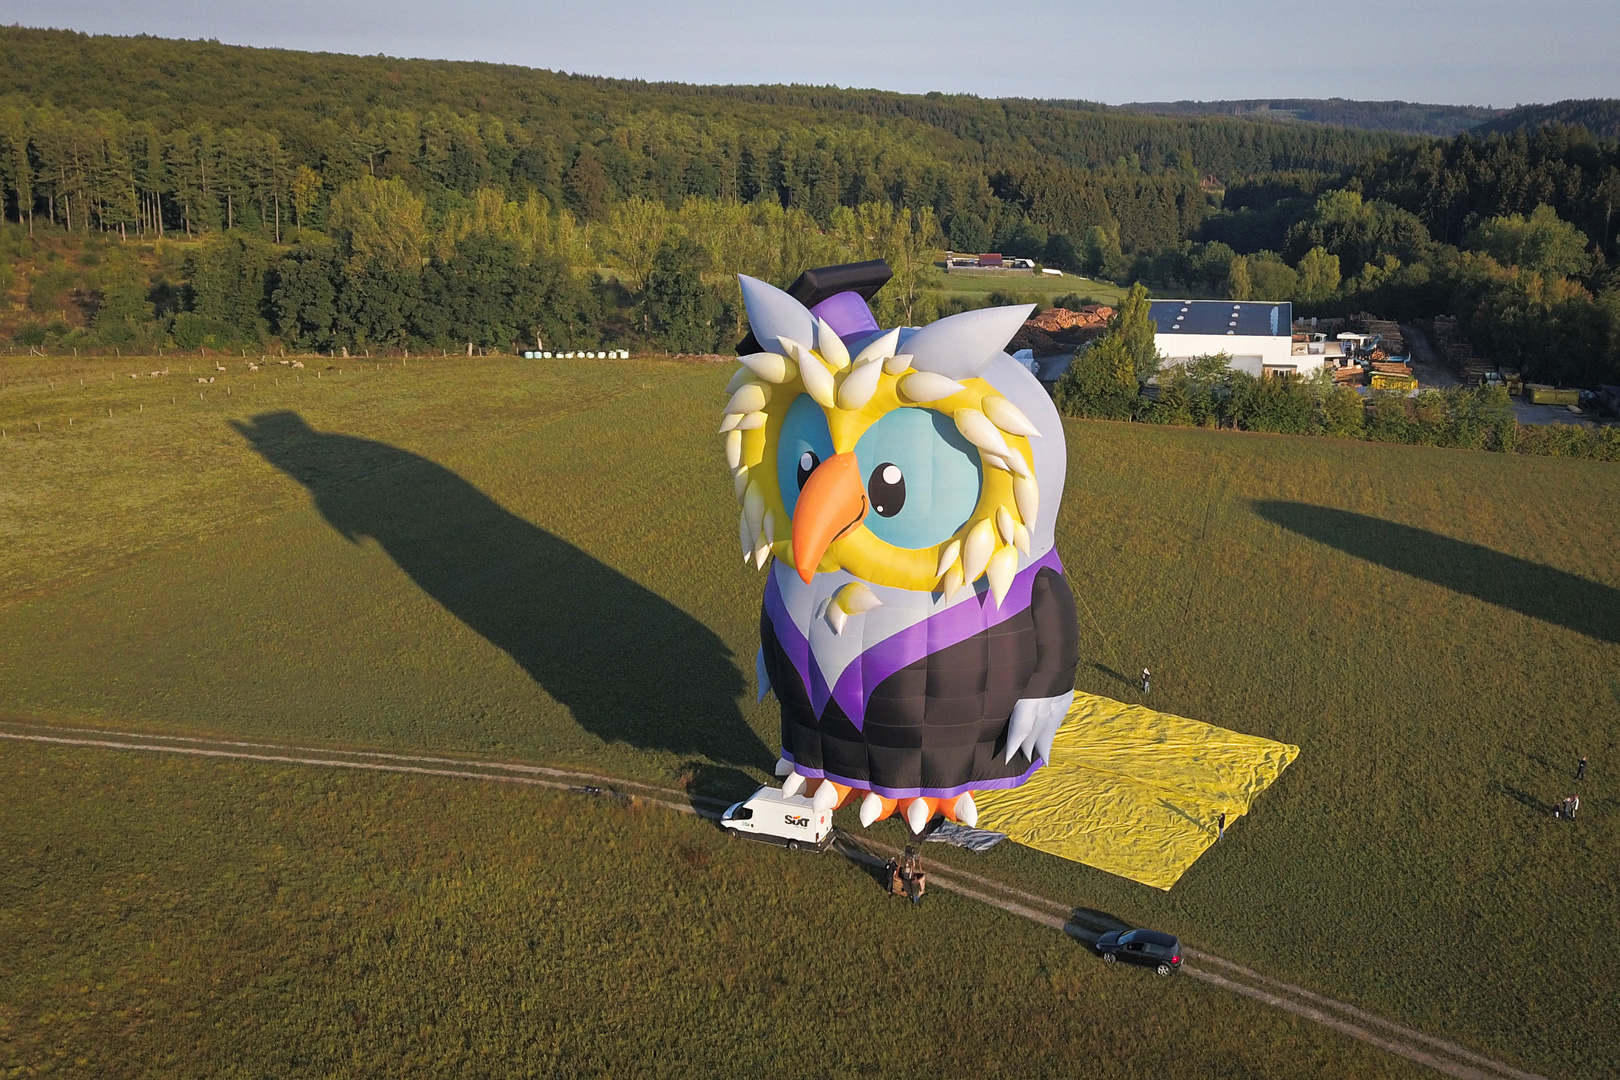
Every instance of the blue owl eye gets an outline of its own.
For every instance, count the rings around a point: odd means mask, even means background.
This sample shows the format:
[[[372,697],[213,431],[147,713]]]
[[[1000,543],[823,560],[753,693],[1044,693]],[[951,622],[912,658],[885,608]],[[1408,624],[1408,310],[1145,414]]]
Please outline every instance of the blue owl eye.
[[[786,512],[790,516],[794,513],[801,488],[817,465],[833,456],[833,445],[823,409],[808,395],[800,395],[789,407],[778,437],[777,454],[778,484]]]
[[[906,407],[890,412],[865,432],[854,450],[862,473],[866,477],[873,512],[867,516],[864,526],[881,540],[901,548],[922,549],[944,542],[968,521],[979,500],[983,472],[978,451],[960,433],[950,417],[933,410]]]

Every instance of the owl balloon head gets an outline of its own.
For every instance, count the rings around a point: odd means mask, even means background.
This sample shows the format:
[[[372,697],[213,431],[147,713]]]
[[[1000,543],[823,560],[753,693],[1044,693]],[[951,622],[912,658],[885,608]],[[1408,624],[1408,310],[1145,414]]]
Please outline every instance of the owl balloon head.
[[[818,810],[858,801],[863,826],[898,812],[918,834],[936,814],[971,825],[978,815],[972,792],[1020,786],[1045,761],[1072,699],[1078,644],[1073,600],[1052,542],[1066,465],[1062,428],[1048,396],[1033,375],[1003,351],[1032,306],[967,311],[920,328],[881,329],[858,291],[839,292],[810,308],[766,282],[740,277],[752,334],[762,350],[741,356],[720,430],[741,512],[740,538],[744,561],[769,572],[761,615],[760,693],[773,689],[781,704],[783,790],[809,795]]]

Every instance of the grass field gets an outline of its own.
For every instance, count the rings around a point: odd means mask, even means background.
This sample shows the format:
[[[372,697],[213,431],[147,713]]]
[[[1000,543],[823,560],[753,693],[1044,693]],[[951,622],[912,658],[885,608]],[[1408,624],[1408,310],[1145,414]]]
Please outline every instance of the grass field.
[[[1335,1034],[1180,978],[1167,985],[1146,973],[1109,971],[1070,940],[944,893],[917,909],[884,897],[866,872],[834,856],[810,858],[730,840],[701,820],[489,785],[25,748],[0,754],[9,854],[0,888],[6,958],[0,988],[0,1069],[107,1076],[826,1076],[829,1072],[910,1077],[1067,1075],[1082,1061],[1085,1076],[1267,1076],[1283,1061],[1320,1076],[1415,1076],[1404,1064]]]
[[[0,406],[0,708],[16,719],[498,754],[731,792],[764,775],[776,750],[774,702],[752,703],[760,578],[734,556],[735,515],[713,432],[728,368],[651,362],[550,364],[462,359],[247,373],[240,359],[202,388],[173,361],[169,378],[128,380],[158,362],[5,367]],[[1074,421],[1059,546],[1080,599],[1082,688],[1134,701],[1126,674],[1152,666],[1156,707],[1302,746],[1301,760],[1168,895],[1007,844],[985,855],[929,854],[1181,935],[1194,944],[1551,1076],[1620,1072],[1620,1023],[1604,1002],[1620,959],[1616,712],[1620,712],[1620,469],[1612,464]],[[0,937],[0,992],[8,1066],[58,1048],[28,1005],[125,971],[213,1034],[184,1069],[211,1072],[232,1016],[281,1017],[254,1046],[287,1054],[332,1003],[393,990],[383,928],[484,902],[432,894],[421,881],[487,880],[491,934],[519,933],[523,889],[541,848],[611,893],[629,887],[633,865],[686,844],[712,845],[734,891],[693,889],[656,924],[632,920],[626,957],[665,938],[715,934],[717,910],[748,927],[753,895],[839,915],[804,931],[791,995],[772,997],[750,1039],[769,1041],[791,1015],[823,1018],[837,998],[862,1018],[871,956],[921,962],[859,872],[833,859],[782,863],[774,852],[724,845],[698,822],[563,815],[549,797],[386,778],[333,779],[253,766],[202,766],[5,747],[4,827],[16,854],[8,863],[0,915],[56,942],[44,960],[33,937]],[[1028,1049],[999,1017],[1046,1008],[1123,1047],[1150,999],[1187,1058],[1124,1059],[1066,1027],[1039,1045],[1182,1075],[1404,1075],[1404,1066],[1236,1001],[1219,1004],[1183,987],[1138,1001],[1069,942],[1059,980],[1002,961],[1058,948],[1000,916],[942,903],[933,940],[983,947],[985,987],[969,994],[985,1021],[908,1028],[947,1075]],[[268,920],[273,897],[248,879],[275,842],[302,860],[284,919],[342,904],[345,951],[324,951],[321,926],[263,944],[266,978],[205,1001],[191,946],[64,919],[74,904],[151,913],[175,934],[193,911]],[[630,1071],[641,1053],[730,1011],[711,973],[736,951],[708,939],[690,958],[650,970],[694,994],[641,1043],[621,1029],[639,1006],[557,1015],[550,1046],[590,1045],[581,1074]],[[428,1030],[452,1012],[510,1029],[518,991],[492,981],[484,998],[460,973],[419,959],[426,982],[388,1009]],[[405,1060],[355,1029],[332,1027],[303,1071],[343,1071],[334,1061]],[[882,1029],[839,1019],[857,1050],[800,1050],[793,1064],[883,1063]],[[1592,756],[1579,823],[1552,819],[1580,753]],[[913,985],[959,986],[972,952],[942,959]],[[111,1048],[128,1021],[93,1009],[74,1022]],[[609,836],[632,860],[610,873],[598,858]],[[419,878],[386,876],[392,858],[421,860]],[[118,853],[55,862],[43,847]],[[553,984],[570,997],[588,976],[572,970]]]
[[[981,302],[992,292],[1002,292],[1022,302],[1038,302],[1044,306],[1051,306],[1055,299],[1074,293],[1084,297],[1089,296],[1098,303],[1112,304],[1122,296],[1125,290],[1116,284],[1067,274],[1060,278],[1025,275],[972,274],[957,271],[950,274],[935,272],[929,278],[924,290],[934,293],[937,299],[955,298]]]

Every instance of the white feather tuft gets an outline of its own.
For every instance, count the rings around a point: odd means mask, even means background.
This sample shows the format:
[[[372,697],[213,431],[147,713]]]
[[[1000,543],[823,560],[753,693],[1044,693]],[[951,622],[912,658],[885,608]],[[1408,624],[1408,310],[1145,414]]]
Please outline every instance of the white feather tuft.
[[[1000,432],[984,413],[976,409],[963,408],[955,411],[953,417],[958,430],[965,438],[983,451],[1006,461],[1014,455]]]
[[[1017,572],[1018,554],[1015,548],[1009,545],[999,548],[990,559],[986,571],[986,576],[988,580],[998,608],[1004,599]]]
[[[771,396],[769,386],[756,382],[748,382],[735,391],[724,410],[728,414],[745,414],[764,410]]]
[[[1019,477],[1013,481],[1014,496],[1019,516],[1024,523],[1032,528],[1035,524],[1039,506],[1039,494],[1038,487],[1033,477]]]
[[[739,357],[739,361],[760,378],[774,384],[779,384],[791,381],[796,376],[796,365],[784,355],[771,352],[762,352]]]
[[[817,403],[828,409],[836,407],[835,386],[833,374],[821,360],[805,351],[800,358],[800,374],[806,390]]]
[[[1050,763],[1055,736],[1067,716],[1076,692],[1071,690],[1065,694],[1046,700],[1045,716],[1035,739],[1035,753],[1044,761]]]
[[[854,360],[855,365],[893,357],[898,343],[899,331],[897,328],[880,335],[865,346]]]
[[[1031,736],[1039,716],[1039,705],[1036,699],[1023,699],[1016,702],[1009,720],[1004,753],[1004,762],[1010,762]]]
[[[755,548],[762,529],[765,504],[762,488],[757,479],[751,479],[745,490],[743,506],[749,536],[756,541],[748,546],[751,553]]]
[[[1027,462],[1021,453],[1014,449],[1009,452],[1005,459],[1005,468],[1016,477],[1023,478],[1033,478]]]
[[[855,411],[864,407],[872,398],[877,388],[882,372],[881,364],[867,363],[853,368],[844,378],[836,393],[836,400],[839,408],[846,411]]]
[[[964,582],[975,582],[983,575],[994,552],[996,544],[994,526],[990,519],[982,519],[970,530],[964,545],[963,568]]]
[[[944,376],[929,372],[915,372],[901,378],[898,383],[901,394],[912,402],[921,403],[935,402],[949,397],[967,389],[962,384]]]
[[[1020,409],[1006,398],[996,395],[990,395],[985,397],[981,403],[981,408],[992,422],[1002,430],[1009,433],[1026,437],[1041,437],[1040,432]]]
[[[834,330],[823,320],[816,318],[816,349],[833,370],[840,370],[850,365],[850,358],[847,348]]]
[[[1011,514],[1005,506],[997,506],[994,519],[998,533],[1004,544],[1013,544],[1015,537],[1015,523]]]
[[[850,582],[839,589],[835,596],[835,603],[849,614],[861,614],[881,606],[883,602],[871,588],[862,582]]]

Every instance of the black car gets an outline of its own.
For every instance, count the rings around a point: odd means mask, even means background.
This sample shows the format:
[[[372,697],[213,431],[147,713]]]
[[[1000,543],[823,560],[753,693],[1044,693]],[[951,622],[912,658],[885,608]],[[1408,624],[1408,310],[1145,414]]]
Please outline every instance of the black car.
[[[1162,976],[1171,976],[1182,964],[1182,955],[1178,939],[1172,935],[1147,929],[1105,932],[1097,941],[1096,948],[1105,964],[1120,961],[1152,967]]]

